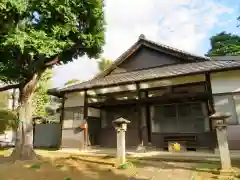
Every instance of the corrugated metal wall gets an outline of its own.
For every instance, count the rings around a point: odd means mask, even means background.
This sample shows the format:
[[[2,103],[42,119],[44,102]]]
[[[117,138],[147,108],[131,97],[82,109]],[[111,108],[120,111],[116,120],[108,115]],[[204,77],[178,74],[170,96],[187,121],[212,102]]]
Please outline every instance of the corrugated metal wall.
[[[36,126],[35,124],[34,139],[34,147],[57,147],[60,140],[61,134],[61,125],[59,124],[37,124]]]
[[[59,124],[37,124],[36,126],[35,124],[34,135],[34,147],[41,148],[51,148],[49,147],[57,148],[60,140],[61,130],[61,125]],[[1,134],[0,137],[0,146],[14,146],[15,144],[15,132],[11,131],[6,131],[5,134]]]

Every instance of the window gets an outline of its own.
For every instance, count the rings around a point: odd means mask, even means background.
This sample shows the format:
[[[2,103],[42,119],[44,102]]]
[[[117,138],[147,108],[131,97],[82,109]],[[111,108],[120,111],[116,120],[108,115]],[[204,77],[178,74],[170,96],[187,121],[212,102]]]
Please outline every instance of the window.
[[[219,112],[225,113],[232,116],[229,117],[231,118],[228,118],[228,124],[232,125],[234,124],[238,124],[238,122],[236,110],[235,104],[234,100],[233,95],[215,95],[214,98],[214,102],[216,111]],[[237,102],[239,102],[239,100],[237,100],[238,99],[236,95],[236,101]]]
[[[179,106],[178,109],[178,113],[179,117],[185,118],[186,117],[191,113],[190,109],[188,104],[183,104]]]
[[[175,132],[177,120],[176,107],[176,105],[174,104],[170,105],[162,105],[156,106],[153,108],[151,109],[155,112],[152,113],[152,132],[163,132],[161,133],[168,132]]]
[[[191,103],[183,103],[167,105],[161,105],[155,106],[151,108],[152,126],[152,132],[170,133],[189,132],[202,132],[206,131],[209,123],[209,122],[205,120],[208,119],[208,118],[204,110],[205,106],[204,107],[204,103],[198,102],[195,102]]]
[[[182,132],[201,132],[205,130],[205,117],[206,117],[203,110],[202,103],[196,102],[198,103],[186,103],[178,104],[178,130],[180,130]]]

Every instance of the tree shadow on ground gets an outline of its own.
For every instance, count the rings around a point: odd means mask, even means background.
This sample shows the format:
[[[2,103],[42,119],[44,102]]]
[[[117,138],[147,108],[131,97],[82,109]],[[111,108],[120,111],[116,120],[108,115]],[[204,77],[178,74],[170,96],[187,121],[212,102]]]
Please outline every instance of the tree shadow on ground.
[[[135,167],[142,168],[149,166],[154,167],[161,169],[179,169],[192,171],[199,172],[205,172],[215,174],[219,174],[219,169],[220,171],[221,166],[220,162],[202,163],[184,162],[180,162],[162,161],[145,161],[137,160],[132,162],[137,166]],[[240,161],[238,160],[233,160],[232,163],[233,168],[238,170],[240,174]]]
[[[220,168],[220,164],[216,162],[216,163],[212,164],[214,163],[209,164],[205,163],[197,163],[179,162],[161,161],[143,161],[139,160],[141,161],[133,161],[133,163],[137,166],[135,167],[142,168],[148,166],[157,167],[155,168],[164,169],[180,169],[194,171],[207,172],[211,172],[215,170],[216,169]]]
[[[61,180],[80,180],[78,179],[85,180],[99,180],[104,179],[102,180],[109,179],[120,180],[131,179],[131,177],[134,173],[133,171],[123,170],[118,170],[108,165],[104,165],[92,163],[84,162],[77,160],[66,158],[58,158],[54,159],[50,158],[43,158],[43,160],[35,161],[18,161],[14,163],[10,163],[4,160],[8,158],[1,156],[0,159],[1,164],[0,167],[0,174],[1,180],[9,180],[14,179],[23,180],[31,180],[33,179],[38,180],[42,179]]]

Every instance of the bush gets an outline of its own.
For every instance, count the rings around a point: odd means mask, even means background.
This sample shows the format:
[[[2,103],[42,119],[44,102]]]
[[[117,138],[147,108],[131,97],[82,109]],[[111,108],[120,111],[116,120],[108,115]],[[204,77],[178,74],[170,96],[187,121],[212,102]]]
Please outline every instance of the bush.
[[[1,109],[0,110],[0,133],[2,133],[7,130],[16,130],[17,128],[18,123],[17,118],[18,120],[17,115],[17,113],[9,110]]]

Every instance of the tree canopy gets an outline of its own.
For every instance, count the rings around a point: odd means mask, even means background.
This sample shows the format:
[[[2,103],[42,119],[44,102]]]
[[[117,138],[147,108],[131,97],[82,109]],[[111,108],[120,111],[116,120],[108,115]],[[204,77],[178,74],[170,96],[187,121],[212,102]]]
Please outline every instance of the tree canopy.
[[[207,56],[217,56],[234,55],[240,55],[240,36],[229,33],[223,32],[220,33],[215,35],[210,38],[211,47],[212,48],[208,51]]]
[[[67,63],[73,59],[81,56],[86,55],[90,58],[98,58],[102,50],[104,43],[104,25],[103,0],[0,0],[0,55],[1,59],[0,64],[0,81],[3,81],[8,86],[1,86],[0,91],[3,91],[14,88],[19,88],[19,105],[18,109],[19,123],[15,147],[12,153],[12,157],[16,159],[32,159],[37,157],[33,149],[32,112],[32,104],[34,93],[38,87],[39,82],[46,69],[54,65]]]
[[[0,2],[0,23],[1,27],[0,34],[0,51],[1,59],[0,66],[1,80],[7,83],[25,83],[35,75],[40,73],[47,67],[57,63],[66,63],[72,60],[72,58],[86,54],[90,57],[95,57],[101,53],[104,42],[104,29],[103,6],[102,0],[89,0],[85,1],[79,0],[71,0],[67,1],[55,0],[43,0],[39,1],[25,0],[4,0]]]

